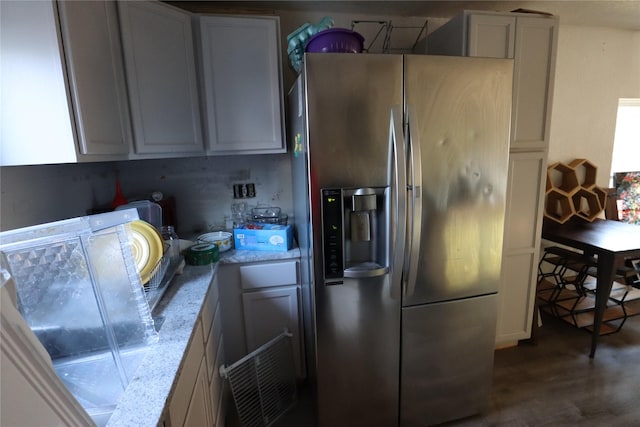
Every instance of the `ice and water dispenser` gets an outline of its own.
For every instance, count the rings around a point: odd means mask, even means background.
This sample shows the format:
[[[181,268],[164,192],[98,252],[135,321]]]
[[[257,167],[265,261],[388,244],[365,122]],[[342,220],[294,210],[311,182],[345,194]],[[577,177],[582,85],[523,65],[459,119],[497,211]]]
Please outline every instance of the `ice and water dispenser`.
[[[345,278],[361,278],[376,277],[386,274],[389,269],[389,257],[388,246],[389,230],[387,193],[388,187],[363,187],[361,188],[344,188],[322,189],[323,250],[324,276],[326,284],[339,283]]]

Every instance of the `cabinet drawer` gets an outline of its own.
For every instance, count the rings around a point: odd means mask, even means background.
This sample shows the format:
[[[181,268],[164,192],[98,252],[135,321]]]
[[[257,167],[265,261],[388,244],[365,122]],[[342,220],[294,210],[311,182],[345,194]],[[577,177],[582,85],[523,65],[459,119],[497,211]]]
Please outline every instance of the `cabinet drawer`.
[[[217,417],[215,426],[218,427],[225,427],[226,410],[225,401],[226,394],[227,392],[225,388],[223,388],[218,402],[218,415]]]
[[[219,367],[223,365],[223,340],[220,340],[217,350],[217,356],[215,366],[215,372],[213,376],[210,381],[210,397],[212,402],[213,408],[213,414],[216,418],[217,413],[220,409],[220,400],[222,388],[224,384],[224,380],[221,377],[218,371]]]
[[[240,279],[242,289],[250,289],[297,284],[297,275],[296,260],[291,262],[274,263],[242,266],[240,268]]]
[[[205,351],[206,355],[209,379],[217,374],[217,367],[215,366],[215,362],[218,358],[217,349],[221,340],[222,332],[221,311],[218,305],[213,323],[213,327],[211,328],[207,339]]]
[[[203,332],[203,340],[205,343],[210,332],[211,327],[213,323],[213,319],[217,309],[219,297],[218,284],[217,274],[212,281],[209,288],[202,310]]]
[[[173,395],[169,404],[169,414],[172,425],[183,425],[190,404],[192,393],[196,384],[200,365],[204,357],[204,344],[202,338],[202,323],[198,320],[189,348],[182,364],[179,378],[174,390]]]

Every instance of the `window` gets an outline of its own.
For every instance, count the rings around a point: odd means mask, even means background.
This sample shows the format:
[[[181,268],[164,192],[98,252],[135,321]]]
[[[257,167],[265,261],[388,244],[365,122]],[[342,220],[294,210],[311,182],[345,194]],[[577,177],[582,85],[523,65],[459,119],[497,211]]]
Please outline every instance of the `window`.
[[[617,190],[618,202],[617,200],[619,218],[623,221],[640,224],[640,99],[620,98],[618,107],[611,171],[612,184]]]
[[[612,175],[621,172],[640,171],[640,99],[622,98],[619,99],[612,160],[611,171]]]

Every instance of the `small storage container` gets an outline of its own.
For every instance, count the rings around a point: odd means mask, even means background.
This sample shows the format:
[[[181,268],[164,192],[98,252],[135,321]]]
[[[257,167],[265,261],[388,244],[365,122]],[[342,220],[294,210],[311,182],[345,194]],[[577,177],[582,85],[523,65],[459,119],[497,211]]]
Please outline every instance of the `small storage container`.
[[[290,250],[293,244],[293,229],[291,225],[266,224],[256,223],[249,223],[234,229],[234,242],[236,250],[276,251],[284,252]]]
[[[319,32],[312,36],[307,43],[305,48],[306,52],[317,53],[328,53],[332,52],[341,53],[359,53],[363,51],[364,37],[360,34],[351,30],[343,28],[330,28]]]
[[[148,200],[139,200],[123,205],[118,206],[116,210],[136,208],[138,212],[139,218],[149,223],[155,227],[160,230],[162,226],[162,208],[159,204],[152,202]]]

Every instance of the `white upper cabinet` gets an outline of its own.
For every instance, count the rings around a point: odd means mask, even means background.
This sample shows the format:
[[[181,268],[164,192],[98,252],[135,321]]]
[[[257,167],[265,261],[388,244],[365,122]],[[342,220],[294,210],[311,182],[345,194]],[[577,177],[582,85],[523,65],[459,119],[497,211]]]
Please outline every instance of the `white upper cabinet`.
[[[514,53],[516,18],[512,16],[480,15],[470,15],[468,18],[468,27],[467,50],[468,56],[498,58],[514,58]]]
[[[512,134],[511,149],[524,149],[547,148],[549,143],[551,110],[555,69],[558,23],[556,19],[520,16],[517,19],[514,76],[514,103],[512,115]]]
[[[0,1],[0,69],[2,104],[1,115],[0,165],[24,165],[229,154],[285,153],[279,23],[278,17],[199,16],[158,1],[7,1]],[[199,44],[200,62],[196,58],[194,39]],[[194,21],[197,29],[196,39],[193,30]]]
[[[127,80],[136,154],[144,158],[146,154],[172,154],[204,153],[195,62],[191,21],[192,14],[159,2],[135,1],[118,2]]]
[[[283,125],[282,82],[279,25],[279,17],[270,17],[198,16],[202,79],[204,96],[207,148],[208,154],[250,154],[281,153],[286,152]]]
[[[32,2],[16,1],[0,1],[0,40],[1,116],[0,165],[13,165],[76,162],[77,158],[60,50],[54,7],[51,1]]]
[[[80,154],[105,154],[122,155],[121,158],[126,159],[132,144],[131,130],[117,13],[115,3],[110,1],[63,1],[58,3],[65,57],[70,85],[70,92],[73,102],[73,112],[76,124]]]
[[[131,144],[131,132],[121,57],[119,32],[114,2],[1,1],[0,5],[1,25],[1,86],[2,96],[1,165],[25,165],[120,160],[127,159]]]
[[[549,141],[549,126],[551,110],[557,40],[558,21],[556,18],[526,14],[476,11],[466,11],[430,34],[427,40],[427,51],[431,54],[509,58],[514,58],[513,104],[512,109],[511,150],[530,150],[547,149]]]

